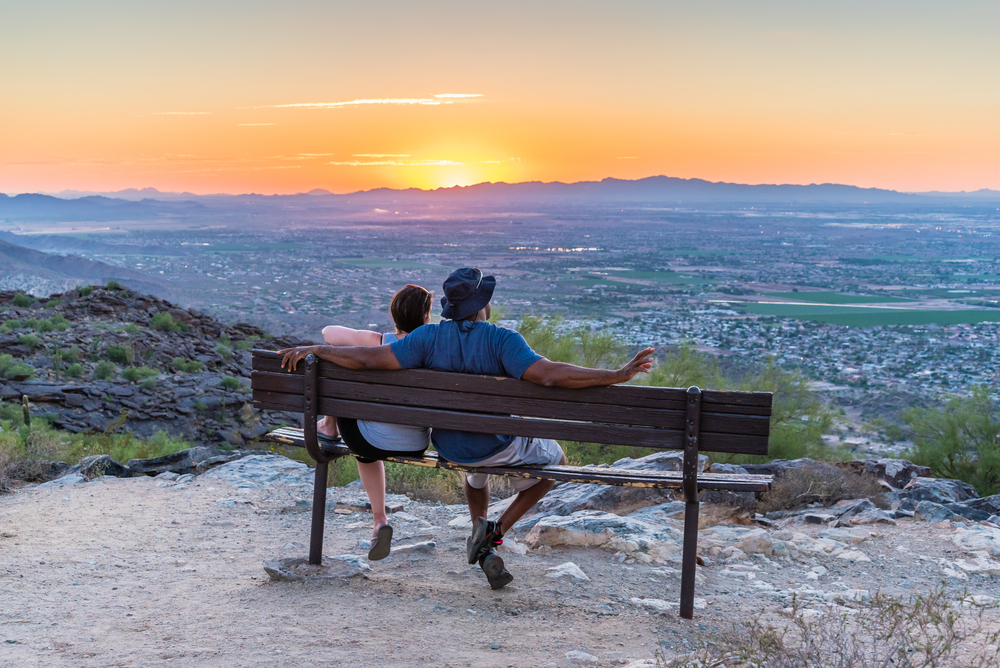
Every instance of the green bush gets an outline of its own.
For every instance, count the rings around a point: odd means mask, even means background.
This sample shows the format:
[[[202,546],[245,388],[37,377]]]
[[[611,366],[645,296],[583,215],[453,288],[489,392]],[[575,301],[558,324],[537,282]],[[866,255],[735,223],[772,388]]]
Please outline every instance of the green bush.
[[[81,351],[76,346],[64,349],[61,352],[63,359],[69,362],[78,362],[81,358]]]
[[[40,333],[45,333],[54,331],[53,323],[49,320],[40,320],[37,324],[35,329]]]
[[[157,369],[145,366],[140,367],[127,367],[122,373],[122,377],[129,382],[133,382],[137,380],[151,378],[159,375],[160,372]]]
[[[160,312],[154,315],[150,323],[151,328],[158,331],[171,332],[188,331],[188,327],[183,323],[175,321],[172,315],[166,312]]]
[[[24,334],[18,337],[17,342],[20,345],[30,348],[34,348],[41,345],[41,338],[33,334]]]
[[[222,388],[229,390],[234,391],[241,388],[241,384],[240,380],[234,377],[224,377],[220,384]]]
[[[34,330],[38,326],[39,320],[34,318],[30,318],[23,321],[23,328]]]
[[[249,340],[238,341],[234,346],[234,349],[242,351],[250,350],[253,346],[253,342]]]
[[[111,378],[117,373],[118,369],[116,365],[111,362],[106,360],[101,360],[96,366],[92,374],[94,379],[101,380],[107,380]]]
[[[154,391],[157,387],[157,382],[156,378],[147,378],[139,383],[140,388],[147,391]]]
[[[0,376],[9,379],[21,376],[27,376],[29,379],[34,377],[34,367],[21,362],[15,362],[13,356],[9,354],[4,354],[0,356]]]
[[[127,351],[125,346],[118,344],[109,344],[106,348],[106,352],[107,356],[111,361],[121,365],[124,365],[129,363]]]
[[[196,410],[200,412],[205,410],[209,407],[204,402],[196,401],[193,405]]]
[[[904,412],[903,418],[910,428],[915,447],[906,455],[912,462],[930,467],[936,477],[960,479],[974,486],[981,496],[1000,493],[1000,411],[987,386],[974,387],[970,396],[953,398],[942,408],[913,408]]]
[[[25,308],[30,306],[33,300],[28,296],[22,293],[19,293],[14,296],[13,301],[14,306],[21,308]]]
[[[46,308],[54,308],[63,304],[62,300],[58,299],[53,299],[46,302]]]
[[[218,339],[219,344],[228,348],[232,348],[232,343],[231,338],[226,334],[222,334]]]
[[[23,326],[21,321],[18,319],[7,319],[0,328],[3,332],[9,332],[14,330],[19,329]]]
[[[117,281],[111,280],[106,283],[105,288],[108,290],[116,290],[121,289],[121,285]]]
[[[233,359],[233,354],[231,349],[221,344],[216,347],[216,353],[220,355],[225,361],[229,361]]]
[[[68,377],[77,378],[82,377],[84,372],[84,368],[82,364],[78,363],[73,363],[65,369],[65,373]]]
[[[64,331],[70,328],[71,324],[62,314],[56,314],[49,319],[48,321],[54,330],[59,331]]]
[[[81,296],[86,296],[92,293],[95,288],[92,286],[85,286],[78,289]]]
[[[202,371],[205,368],[202,362],[195,360],[187,360],[181,357],[175,357],[171,363],[175,368],[182,372],[189,373],[193,373]]]
[[[124,330],[127,333],[131,335],[136,335],[142,332],[142,329],[135,323],[129,323]]]

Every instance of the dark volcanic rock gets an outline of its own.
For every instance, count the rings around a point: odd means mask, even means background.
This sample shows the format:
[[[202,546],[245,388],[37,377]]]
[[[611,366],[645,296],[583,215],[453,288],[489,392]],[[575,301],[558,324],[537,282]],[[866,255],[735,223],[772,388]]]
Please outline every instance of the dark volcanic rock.
[[[199,446],[161,457],[129,460],[127,467],[137,475],[158,475],[165,472],[171,472],[180,475],[188,473],[195,473],[198,464],[207,460],[223,457],[228,457],[219,463],[240,458],[241,454],[205,446]]]
[[[108,455],[105,454],[86,457],[80,461],[76,468],[85,479],[91,479],[102,476],[121,477],[132,477],[133,473],[128,467],[117,462]]]
[[[757,465],[749,464],[741,465],[747,473],[757,475],[771,475],[777,478],[782,476],[788,473],[815,466],[817,461],[809,458],[801,458],[793,460],[776,459],[766,463]]]
[[[865,473],[872,475],[898,489],[905,487],[914,477],[931,477],[931,468],[914,464],[908,460],[894,459],[867,459],[838,463],[837,465],[860,474]]]
[[[1000,515],[1000,493],[987,497],[971,499],[961,502],[960,505],[964,506],[985,512],[991,515]]]
[[[967,483],[958,480],[948,479],[940,479],[925,477],[918,477],[911,480],[899,494],[900,499],[908,499],[915,503],[921,501],[928,501],[940,504],[957,503],[976,498],[978,495],[973,487]]]

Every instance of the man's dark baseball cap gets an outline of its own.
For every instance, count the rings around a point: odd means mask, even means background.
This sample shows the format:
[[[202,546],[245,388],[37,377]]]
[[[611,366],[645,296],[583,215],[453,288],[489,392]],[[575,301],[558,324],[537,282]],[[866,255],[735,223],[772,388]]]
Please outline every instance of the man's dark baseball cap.
[[[444,282],[443,287],[444,294],[441,299],[443,318],[453,320],[462,320],[482,310],[491,300],[496,284],[496,279],[492,276],[484,276],[481,270],[477,268],[460,268],[450,274]]]

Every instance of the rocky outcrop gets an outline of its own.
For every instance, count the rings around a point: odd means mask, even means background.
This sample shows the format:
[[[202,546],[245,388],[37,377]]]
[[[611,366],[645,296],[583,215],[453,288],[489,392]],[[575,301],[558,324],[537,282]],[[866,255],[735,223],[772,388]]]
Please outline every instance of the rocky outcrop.
[[[969,484],[958,480],[950,479],[941,479],[926,477],[915,477],[907,484],[899,494],[900,499],[908,500],[914,503],[921,501],[929,501],[939,504],[958,503],[977,498],[976,490]]]
[[[931,476],[931,471],[929,467],[917,465],[907,460],[895,459],[867,459],[839,463],[837,465],[860,474],[869,474],[880,480],[884,481],[893,487],[899,489],[903,488],[914,478]]]

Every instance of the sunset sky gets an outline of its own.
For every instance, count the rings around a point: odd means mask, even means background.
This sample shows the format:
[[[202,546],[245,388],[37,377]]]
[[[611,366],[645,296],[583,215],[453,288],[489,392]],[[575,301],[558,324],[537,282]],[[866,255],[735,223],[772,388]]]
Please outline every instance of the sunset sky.
[[[748,183],[841,183],[913,191],[1000,188],[1000,2],[890,1],[785,2],[549,1],[489,3],[364,1],[348,2],[176,0],[168,4],[117,0],[66,2],[0,0],[0,192],[106,191],[149,186],[170,191],[288,193],[323,188],[339,193],[378,187],[440,187],[490,181],[570,181],[662,175]]]

